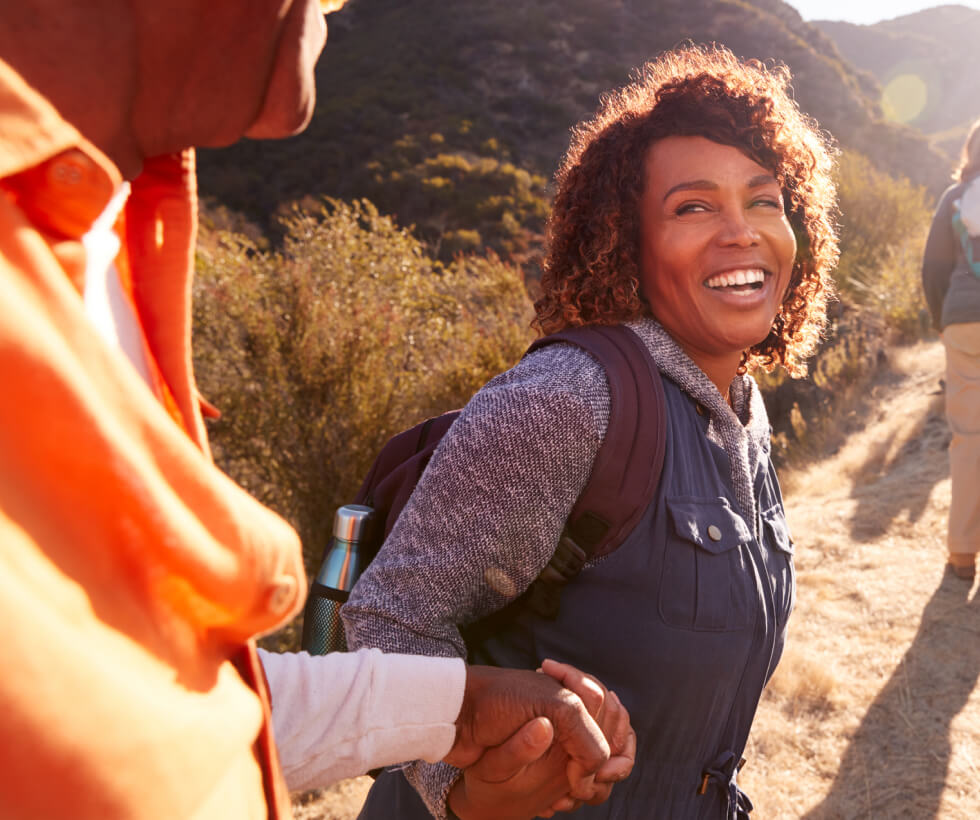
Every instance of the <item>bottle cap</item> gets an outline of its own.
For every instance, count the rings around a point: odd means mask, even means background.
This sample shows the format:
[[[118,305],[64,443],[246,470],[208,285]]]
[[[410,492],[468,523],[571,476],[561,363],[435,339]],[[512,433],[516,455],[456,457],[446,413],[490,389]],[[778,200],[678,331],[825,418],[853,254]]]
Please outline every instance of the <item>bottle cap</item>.
[[[351,504],[342,506],[337,510],[334,523],[333,534],[335,538],[347,541],[359,541],[364,537],[374,512],[371,507]]]

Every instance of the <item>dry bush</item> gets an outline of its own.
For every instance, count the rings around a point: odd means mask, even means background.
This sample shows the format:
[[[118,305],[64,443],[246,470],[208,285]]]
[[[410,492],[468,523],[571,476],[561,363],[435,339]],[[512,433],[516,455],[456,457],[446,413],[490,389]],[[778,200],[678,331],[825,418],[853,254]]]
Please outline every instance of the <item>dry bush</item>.
[[[390,436],[423,418],[463,404],[488,378],[514,363],[529,342],[531,307],[518,272],[493,258],[458,257],[446,266],[429,258],[418,241],[366,202],[327,202],[314,211],[295,210],[284,219],[282,248],[267,251],[240,234],[221,231],[199,244],[195,290],[195,363],[202,392],[223,411],[222,419],[212,424],[210,432],[217,462],[238,482],[293,523],[301,534],[308,570],[317,562],[338,505],[350,501],[381,444]]]
[[[866,157],[853,151],[845,151],[841,156],[838,179],[842,219],[841,230],[841,258],[835,277],[843,302],[871,308],[883,318],[890,329],[906,339],[913,338],[921,331],[921,315],[924,305],[920,284],[920,265],[931,216],[924,189],[913,185],[906,179],[896,179],[876,169]]]
[[[855,432],[865,421],[858,407],[865,398],[869,383],[887,357],[886,351],[893,337],[884,319],[871,308],[846,308],[839,304],[828,335],[815,356],[809,362],[809,376],[805,379],[790,379],[781,369],[768,374],[756,369],[753,374],[764,397],[773,430],[773,455],[778,465],[798,465],[840,445],[848,434]]]

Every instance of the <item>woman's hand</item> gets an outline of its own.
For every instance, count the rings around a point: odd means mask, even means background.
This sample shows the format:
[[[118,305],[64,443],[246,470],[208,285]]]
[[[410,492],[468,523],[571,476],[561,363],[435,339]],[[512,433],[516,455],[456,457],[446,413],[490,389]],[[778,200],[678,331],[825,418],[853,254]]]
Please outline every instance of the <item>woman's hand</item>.
[[[463,701],[456,720],[457,734],[453,747],[444,761],[462,770],[476,763],[487,750],[503,745],[523,727],[539,718],[547,718],[555,743],[589,775],[595,774],[609,762],[610,750],[602,730],[577,692],[563,685],[552,677],[530,671],[470,665],[467,669]],[[584,683],[570,672],[567,676],[573,685],[582,685],[594,708],[597,698],[594,678]]]
[[[477,762],[465,769],[448,794],[448,806],[459,820],[527,820],[537,816],[550,817],[554,811],[554,804],[559,803],[569,791],[568,770],[570,760],[560,745],[554,742],[554,728],[547,718],[535,718],[499,746],[487,750]]]
[[[551,805],[552,811],[572,811],[585,802],[594,806],[607,800],[614,785],[628,777],[635,763],[636,737],[629,720],[628,712],[616,696],[595,678],[569,665],[545,659],[540,670],[579,696],[586,708],[600,726],[610,747],[610,759],[593,775],[587,772],[574,760],[568,760],[567,771],[570,793]]]

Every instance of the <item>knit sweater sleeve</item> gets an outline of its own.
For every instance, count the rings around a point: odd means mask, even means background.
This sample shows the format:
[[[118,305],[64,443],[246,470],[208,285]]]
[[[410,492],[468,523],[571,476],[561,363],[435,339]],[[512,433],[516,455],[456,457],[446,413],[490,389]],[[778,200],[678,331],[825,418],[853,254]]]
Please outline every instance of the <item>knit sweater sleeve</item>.
[[[567,345],[551,345],[523,359],[516,367],[494,379],[473,398],[444,437],[382,549],[356,585],[342,613],[350,649],[373,645],[387,651],[467,657],[459,627],[497,610],[520,595],[549,561],[571,508],[586,483],[608,421],[609,393],[603,369],[588,353]],[[446,818],[446,798],[459,773],[445,764],[415,762],[405,772],[435,818]]]

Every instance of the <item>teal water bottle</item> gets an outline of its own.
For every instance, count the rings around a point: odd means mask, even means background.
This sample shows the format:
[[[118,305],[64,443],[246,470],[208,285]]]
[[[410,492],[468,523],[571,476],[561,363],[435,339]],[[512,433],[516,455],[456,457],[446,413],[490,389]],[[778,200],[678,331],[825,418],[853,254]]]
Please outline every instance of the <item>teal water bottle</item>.
[[[302,648],[311,654],[325,654],[329,652],[346,650],[346,642],[339,614],[340,608],[347,601],[351,589],[364,568],[363,555],[359,547],[372,523],[373,508],[354,504],[340,507],[335,516],[333,535],[326,548],[320,568],[311,586],[304,614]]]

